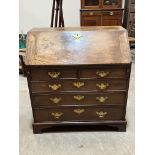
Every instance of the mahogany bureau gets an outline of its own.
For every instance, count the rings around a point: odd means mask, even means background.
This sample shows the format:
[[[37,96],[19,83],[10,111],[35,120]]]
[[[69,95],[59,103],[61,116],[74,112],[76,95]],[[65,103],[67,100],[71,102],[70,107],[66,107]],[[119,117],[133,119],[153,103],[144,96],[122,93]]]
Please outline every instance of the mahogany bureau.
[[[27,43],[27,49],[25,62],[26,66],[26,71],[34,121],[33,128],[34,133],[40,133],[52,131],[59,129],[62,130],[68,127],[68,129],[77,129],[81,126],[84,129],[94,129],[98,128],[101,130],[107,129],[105,130],[126,131],[126,122],[125,118],[131,65],[130,52],[127,34],[127,31],[123,28],[119,26],[104,27],[99,27],[59,28],[35,28],[28,32]]]

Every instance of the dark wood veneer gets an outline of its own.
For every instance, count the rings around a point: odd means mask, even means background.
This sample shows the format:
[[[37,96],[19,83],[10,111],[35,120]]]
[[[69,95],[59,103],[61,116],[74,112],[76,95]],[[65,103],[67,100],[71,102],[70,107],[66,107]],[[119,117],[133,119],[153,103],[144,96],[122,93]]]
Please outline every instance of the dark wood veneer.
[[[75,105],[80,106],[78,105],[82,106],[95,105],[124,105],[124,104],[126,100],[126,92],[120,92],[96,93],[83,93],[79,92],[77,93],[73,93],[69,95],[68,96],[68,93],[59,94],[61,93],[55,94],[33,94],[33,106],[36,107],[41,107],[50,106],[48,107],[55,106],[66,106]],[[84,96],[84,98],[80,100],[77,100],[73,97],[75,96]],[[53,103],[55,102],[51,101],[51,97],[52,99],[57,98],[61,100],[57,103]],[[105,98],[105,101],[100,102],[98,99],[100,97]]]
[[[64,92],[71,91],[90,91],[88,90],[95,91],[104,92],[110,90],[126,90],[127,88],[127,81],[124,79],[117,79],[95,80],[80,80],[82,79],[71,80],[65,79],[67,80],[63,80],[59,81],[57,80],[42,82],[43,81],[37,82],[31,82],[31,88],[32,92],[38,93],[45,92],[53,92],[60,91]],[[61,85],[61,87],[57,90],[53,90],[48,86],[50,85]],[[73,84],[77,82],[85,83],[84,84],[84,86],[82,86],[79,88],[75,87]],[[102,90],[96,86],[98,83],[99,85],[104,84],[108,86],[106,88]]]
[[[53,108],[41,109],[43,108],[38,109],[34,109],[34,111],[37,123],[38,122],[43,122],[54,121],[52,122],[59,121],[71,121],[75,122],[82,121],[100,121],[102,122],[106,120],[113,120],[113,121],[122,119],[123,111],[122,107],[119,106],[115,107],[102,107],[104,106],[96,107],[82,107],[78,106],[80,107],[69,107],[57,108]],[[107,112],[107,114],[104,118],[100,117],[95,113],[100,111]],[[62,113],[62,117],[61,115],[60,118],[56,118],[50,114],[52,114],[53,113]],[[79,114],[73,111],[78,109],[83,110],[85,111]]]
[[[81,10],[81,26],[113,26],[122,25],[122,22],[123,10],[107,10],[93,11],[95,10],[91,11]]]
[[[127,35],[125,30],[118,27],[101,27],[95,28],[79,28],[73,31],[75,29],[39,29],[29,32],[28,37],[26,59],[26,71],[30,96],[33,115],[34,119],[33,128],[34,133],[39,133],[51,131],[60,131],[58,130],[67,131],[67,130],[75,131],[75,129],[83,130],[105,130],[126,131],[126,123],[125,119],[128,91],[131,66],[128,44],[126,40]],[[82,30],[84,35],[86,30],[88,37],[91,33],[95,34],[96,31],[101,31],[101,33],[106,34],[104,40],[111,38],[116,48],[114,52],[113,43],[111,46],[111,41],[107,40],[107,44],[100,44],[100,55],[98,55],[99,50],[96,45],[93,45],[91,51],[87,51],[87,47],[84,43],[79,45],[84,46],[83,51],[75,51],[71,48],[69,52],[70,54],[65,57],[63,55],[69,51],[63,51],[62,45],[58,45],[61,47],[59,51],[54,52],[49,50],[49,52],[46,56],[42,53],[37,53],[37,48],[41,48],[47,44],[34,44],[35,40],[41,32],[43,34],[50,33],[54,33],[64,37],[68,37],[68,41],[64,38],[65,42],[61,41],[62,44],[65,43],[66,47],[73,47],[72,44],[77,44],[70,41],[69,36],[64,36],[64,31],[70,35],[69,31],[77,32],[77,30]],[[101,90],[95,85],[100,83],[108,84],[107,88]],[[78,88],[72,85],[75,82],[81,82],[85,84],[82,87]],[[52,90],[48,85],[61,85],[61,87],[57,90]],[[49,76],[48,72],[53,73],[61,73],[57,78]],[[121,35],[122,45],[118,46],[120,39],[118,42],[119,35]],[[95,35],[94,41],[100,39],[101,35]],[[103,77],[98,76],[97,71],[102,72]],[[70,60],[71,56],[77,61]],[[111,36],[118,36],[116,40]],[[84,61],[83,56],[88,63],[83,63]],[[87,38],[88,44],[86,45],[91,46]],[[49,56],[46,60],[46,57],[49,53]],[[63,36],[59,34],[63,32]],[[40,51],[44,52],[44,48]],[[117,52],[117,56],[113,54]],[[61,57],[61,60],[56,58]],[[93,40],[91,37],[91,43]],[[95,50],[98,50],[97,54]],[[76,96],[76,99],[73,97]],[[38,41],[40,41],[38,37]],[[55,59],[51,58],[55,57]]]

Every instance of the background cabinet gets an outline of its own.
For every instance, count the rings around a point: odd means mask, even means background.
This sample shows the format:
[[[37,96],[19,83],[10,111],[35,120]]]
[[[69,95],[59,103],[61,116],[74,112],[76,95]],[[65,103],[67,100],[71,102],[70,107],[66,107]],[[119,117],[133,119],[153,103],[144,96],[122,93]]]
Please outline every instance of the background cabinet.
[[[81,26],[105,26],[118,25],[122,25],[122,18],[123,10],[113,11],[104,10],[102,11],[83,11],[85,10],[81,11]]]
[[[123,11],[125,9],[121,8],[122,4],[122,0],[81,0],[81,26],[116,26],[120,25],[121,27],[122,23]]]
[[[115,25],[121,25],[122,23],[122,11],[103,11],[102,21],[102,25],[104,26]]]
[[[95,25],[101,26],[102,24],[102,16],[100,15],[91,15],[93,16],[89,15],[85,15],[85,13],[82,18],[82,19],[81,23],[82,21],[81,25],[84,26],[97,26]]]

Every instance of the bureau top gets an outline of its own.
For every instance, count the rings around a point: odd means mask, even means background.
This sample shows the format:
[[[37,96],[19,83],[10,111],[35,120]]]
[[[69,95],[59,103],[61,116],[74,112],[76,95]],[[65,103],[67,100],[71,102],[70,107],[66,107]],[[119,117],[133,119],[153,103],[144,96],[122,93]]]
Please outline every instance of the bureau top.
[[[128,40],[127,31],[123,28],[119,26],[102,26],[100,27],[95,27],[61,28],[35,28],[28,32],[27,41],[26,47],[27,45],[26,57],[25,61],[26,65],[74,65],[89,64],[87,65],[94,64],[127,64],[131,62],[129,44]]]

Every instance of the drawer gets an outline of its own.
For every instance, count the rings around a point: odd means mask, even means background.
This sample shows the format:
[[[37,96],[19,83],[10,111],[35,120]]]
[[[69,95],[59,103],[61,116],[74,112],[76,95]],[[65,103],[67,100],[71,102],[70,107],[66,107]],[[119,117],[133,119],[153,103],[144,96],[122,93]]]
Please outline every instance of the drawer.
[[[103,17],[105,19],[111,19],[122,18],[122,11],[100,11],[96,12],[94,11],[91,11],[87,12],[82,12],[81,15],[84,16],[99,16],[99,15]]]
[[[56,79],[71,78],[77,78],[77,76],[76,69],[69,69],[71,68],[65,69],[55,69],[45,68],[47,67],[43,68],[37,67],[39,68],[31,69],[31,80],[36,81],[40,81],[51,80]]]
[[[122,104],[122,106],[125,102],[126,97],[126,93],[120,92],[115,92],[113,93],[104,93],[86,94],[82,93],[70,94],[42,94],[38,95],[38,94],[33,95],[33,103],[34,107],[45,106],[51,106],[68,105],[103,105]]]
[[[62,80],[42,82],[31,82],[30,85],[32,93],[35,92],[35,93],[48,92],[53,92],[68,91],[66,92],[75,91],[99,91],[116,90],[126,90],[127,88],[127,80],[123,79],[109,79],[107,80]]]
[[[85,11],[87,12],[82,12],[81,15],[86,16],[91,16],[98,15],[102,15],[102,12],[100,11]]]
[[[63,107],[62,109],[60,108],[41,109],[34,109],[34,111],[35,117],[37,122],[57,121],[96,121],[113,120],[121,120],[123,116],[123,108],[121,107],[85,107],[87,108],[79,107],[76,108],[72,107]]]
[[[82,69],[79,71],[80,75],[80,78],[124,78],[128,76],[127,73],[127,69],[125,68],[117,68],[119,69],[115,68],[99,68],[95,69],[93,68],[91,69]]]
[[[115,18],[119,19],[117,18],[121,19],[122,17],[122,11],[104,11],[103,13],[102,11],[103,19],[117,19]]]

